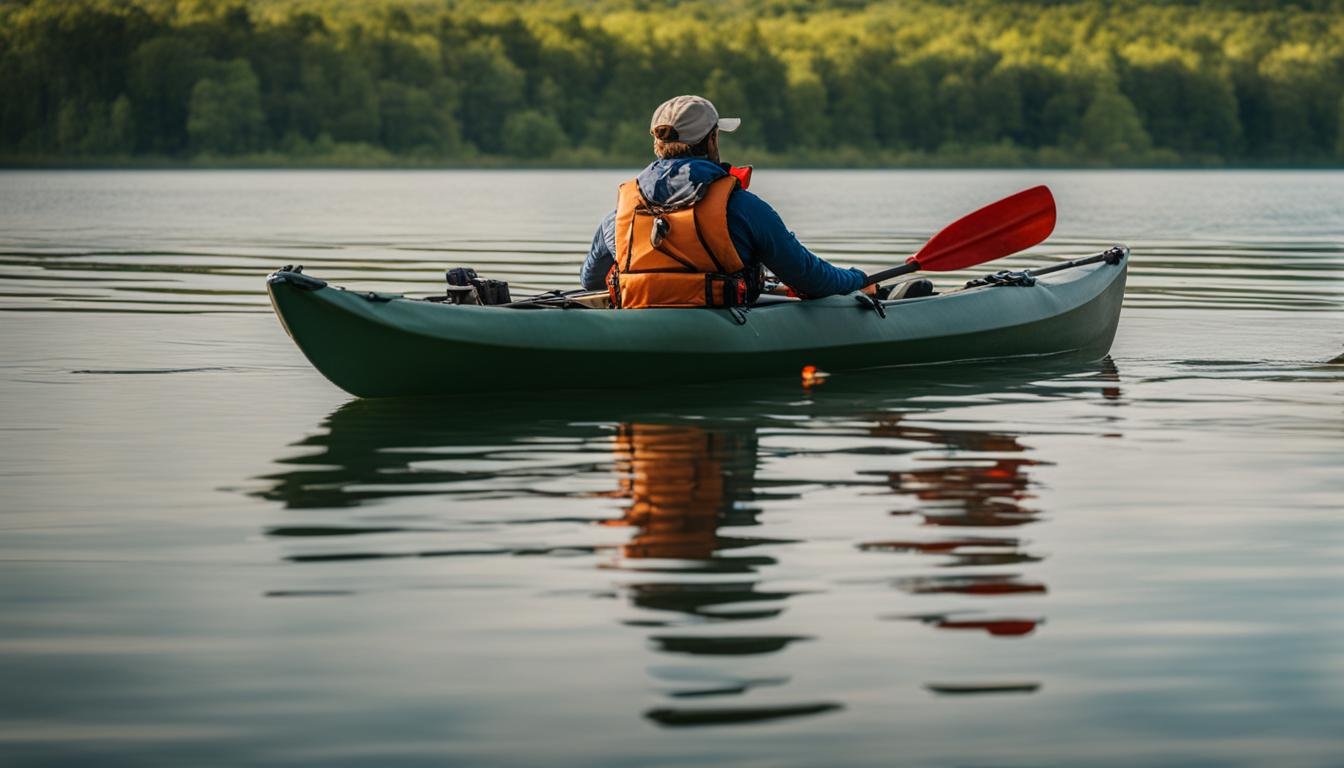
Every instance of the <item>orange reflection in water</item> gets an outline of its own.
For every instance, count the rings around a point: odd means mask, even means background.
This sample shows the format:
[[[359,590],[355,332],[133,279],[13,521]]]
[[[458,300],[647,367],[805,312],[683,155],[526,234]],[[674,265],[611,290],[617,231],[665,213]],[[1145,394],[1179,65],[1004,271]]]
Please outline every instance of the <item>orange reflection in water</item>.
[[[633,527],[637,529],[633,538],[622,547],[622,556],[632,558],[704,559],[712,556],[716,548],[716,533],[721,514],[732,507],[732,500],[725,492],[726,462],[740,453],[737,437],[733,433],[710,432],[693,425],[620,424],[614,445],[621,487],[613,494],[630,500],[620,519],[605,521],[605,525]]]
[[[751,498],[756,455],[754,429],[711,430],[692,425],[621,424],[614,442],[619,488],[610,495],[627,500],[620,517],[603,524],[634,528],[633,537],[620,549],[624,558],[699,561],[697,573],[718,572],[750,573],[759,564],[774,562],[771,558],[747,557],[734,565],[717,552],[749,540],[718,537],[718,526],[754,524],[754,512],[735,507],[735,501]],[[644,610],[683,615],[679,618],[644,618],[630,624],[663,629],[647,638],[660,653],[702,659],[732,659],[780,654],[793,644],[812,640],[812,636],[717,630],[688,633],[685,628],[768,619],[778,616],[794,592],[761,590],[758,579],[740,574],[732,581],[660,580],[628,585],[631,601]],[[745,702],[726,706],[662,706],[645,711],[645,718],[664,727],[689,727],[762,722],[816,715],[844,708],[833,700],[778,703]],[[678,681],[663,693],[674,699],[744,696],[757,687],[786,685],[790,677],[754,677],[705,667],[690,669],[711,679]],[[657,570],[657,566],[641,566],[632,570]]]

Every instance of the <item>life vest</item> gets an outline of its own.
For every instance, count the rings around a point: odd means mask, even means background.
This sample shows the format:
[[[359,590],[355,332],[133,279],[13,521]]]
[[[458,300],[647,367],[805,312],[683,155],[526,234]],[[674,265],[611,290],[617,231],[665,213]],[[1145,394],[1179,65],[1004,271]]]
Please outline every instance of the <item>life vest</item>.
[[[620,186],[615,224],[616,241],[615,264],[607,277],[613,306],[622,308],[683,307],[729,307],[750,304],[759,292],[759,269],[748,269],[734,247],[727,223],[727,203],[731,193],[742,184],[738,174],[732,173],[712,182],[703,197],[689,206],[673,209],[653,205],[644,198],[635,179]]]

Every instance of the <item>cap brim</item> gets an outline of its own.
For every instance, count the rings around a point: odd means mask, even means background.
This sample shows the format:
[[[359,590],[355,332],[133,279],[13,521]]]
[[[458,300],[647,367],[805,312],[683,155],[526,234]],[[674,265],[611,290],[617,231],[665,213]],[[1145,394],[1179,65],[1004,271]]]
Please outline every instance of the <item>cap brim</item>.
[[[733,132],[739,128],[742,119],[734,117],[730,117],[728,118],[720,118],[718,121],[717,126],[720,131],[727,132]]]

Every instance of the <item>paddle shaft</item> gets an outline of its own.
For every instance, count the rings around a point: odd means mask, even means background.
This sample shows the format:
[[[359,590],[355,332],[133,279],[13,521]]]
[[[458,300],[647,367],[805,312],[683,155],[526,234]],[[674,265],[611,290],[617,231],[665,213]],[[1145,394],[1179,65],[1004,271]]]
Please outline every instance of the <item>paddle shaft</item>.
[[[1115,246],[1105,251],[1091,256],[1068,261],[1042,268],[1027,271],[1030,276],[1035,277],[1089,264],[1105,261],[1114,264],[1129,250],[1123,246]]]
[[[967,289],[986,286],[1005,285],[1031,286],[1035,284],[1038,277],[1060,271],[1101,262],[1113,265],[1119,264],[1130,253],[1125,245],[1115,245],[1103,252],[1091,256],[1076,259],[1037,269],[1018,271],[1002,270],[998,272],[968,281],[963,288]]]
[[[862,286],[865,287],[875,284],[881,281],[897,277],[917,271],[921,266],[916,262],[908,262],[899,266],[878,272],[867,276]]]

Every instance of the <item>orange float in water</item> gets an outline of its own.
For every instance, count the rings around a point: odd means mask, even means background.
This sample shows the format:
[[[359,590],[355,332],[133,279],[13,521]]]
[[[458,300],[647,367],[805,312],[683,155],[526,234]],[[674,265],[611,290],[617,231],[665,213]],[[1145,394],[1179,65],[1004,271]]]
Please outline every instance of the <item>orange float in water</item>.
[[[807,365],[802,368],[801,374],[802,384],[806,389],[823,383],[829,374],[812,365]]]

